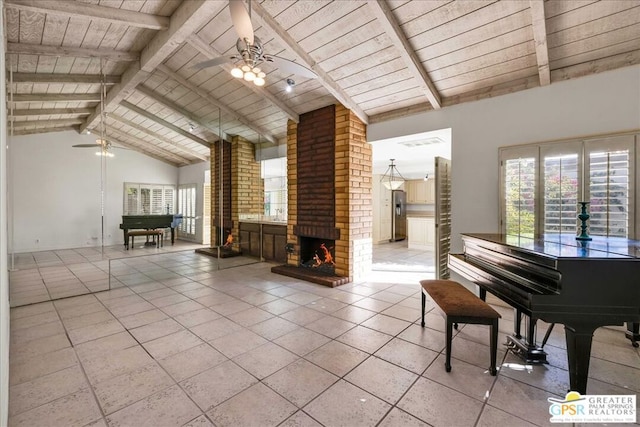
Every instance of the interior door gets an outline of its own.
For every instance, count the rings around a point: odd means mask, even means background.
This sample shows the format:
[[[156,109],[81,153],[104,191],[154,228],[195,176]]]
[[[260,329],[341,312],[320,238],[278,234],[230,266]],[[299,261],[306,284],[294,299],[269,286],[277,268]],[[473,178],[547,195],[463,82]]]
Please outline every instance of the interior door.
[[[451,228],[451,161],[442,157],[436,157],[435,160],[435,223],[436,237],[435,241],[436,257],[436,279],[449,279],[448,256],[450,250]]]

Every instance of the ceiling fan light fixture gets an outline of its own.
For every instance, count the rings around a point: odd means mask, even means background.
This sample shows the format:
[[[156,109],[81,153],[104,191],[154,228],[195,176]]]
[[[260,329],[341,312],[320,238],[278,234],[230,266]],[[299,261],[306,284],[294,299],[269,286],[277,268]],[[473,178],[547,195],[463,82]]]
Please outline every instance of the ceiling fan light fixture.
[[[260,77],[256,77],[254,80],[254,84],[257,86],[264,86],[265,82],[264,78]]]
[[[241,68],[241,70],[245,73],[249,72],[250,70],[251,72],[251,67],[247,65],[243,65]]]
[[[266,77],[266,73],[265,73],[261,71],[262,72],[257,73],[257,77],[263,79]]]
[[[252,69],[252,72],[257,75],[261,72],[261,69],[257,67],[256,67]]]
[[[240,68],[236,67],[234,67],[231,71],[231,75],[236,78],[243,78],[244,74],[242,70]]]
[[[99,156],[107,157],[111,158],[115,156],[113,153],[106,151],[98,151],[94,153],[96,154],[94,155]]]
[[[251,82],[255,80],[256,79],[256,75],[251,71],[247,72],[245,72],[244,76],[244,80]]]

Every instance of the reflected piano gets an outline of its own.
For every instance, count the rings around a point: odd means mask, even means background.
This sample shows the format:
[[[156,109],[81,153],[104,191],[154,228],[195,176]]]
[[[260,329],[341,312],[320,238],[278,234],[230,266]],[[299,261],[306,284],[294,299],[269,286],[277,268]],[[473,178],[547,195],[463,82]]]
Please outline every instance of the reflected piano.
[[[517,350],[530,362],[546,363],[546,353],[536,344],[535,328],[536,320],[564,324],[571,390],[586,394],[589,363],[593,333],[599,326],[628,324],[627,336],[636,345],[638,339],[637,324],[640,318],[640,242],[621,238],[609,238],[594,236],[591,242],[579,242],[571,235],[546,235],[535,238],[497,234],[463,234],[464,253],[449,255],[449,268],[479,286],[481,299],[489,292],[515,308],[514,334],[508,338],[508,345]],[[523,314],[527,322],[525,336],[521,335],[521,320]]]
[[[161,215],[122,215],[122,222],[119,227],[119,228],[123,230],[125,248],[128,249],[129,240],[128,231],[134,229],[144,229],[167,228],[171,228],[171,244],[174,245],[175,235],[175,230],[181,222],[183,218],[183,214],[165,214]]]

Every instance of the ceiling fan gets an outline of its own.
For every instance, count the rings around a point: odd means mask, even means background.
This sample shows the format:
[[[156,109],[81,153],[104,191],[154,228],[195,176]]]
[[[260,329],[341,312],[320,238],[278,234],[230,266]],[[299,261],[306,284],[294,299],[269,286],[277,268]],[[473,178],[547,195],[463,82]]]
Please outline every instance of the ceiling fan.
[[[120,149],[126,149],[128,148],[111,145],[112,143],[104,139],[96,139],[96,143],[90,144],[92,143],[86,144],[76,144],[71,146],[74,148],[91,148],[100,150],[96,152],[96,155],[101,155],[107,157],[114,157],[114,155],[110,150],[115,148]]]
[[[242,78],[247,81],[252,81],[258,86],[263,86],[265,82],[264,78],[266,74],[259,68],[263,63],[272,64],[283,71],[308,78],[317,78],[316,73],[309,69],[295,62],[276,56],[265,54],[261,41],[254,33],[250,13],[246,10],[243,0],[229,0],[229,8],[234,29],[239,37],[236,43],[237,55],[219,57],[196,64],[193,68],[202,69],[227,63],[235,63],[235,67],[230,71],[235,78]],[[249,0],[249,11],[251,8],[251,0]]]

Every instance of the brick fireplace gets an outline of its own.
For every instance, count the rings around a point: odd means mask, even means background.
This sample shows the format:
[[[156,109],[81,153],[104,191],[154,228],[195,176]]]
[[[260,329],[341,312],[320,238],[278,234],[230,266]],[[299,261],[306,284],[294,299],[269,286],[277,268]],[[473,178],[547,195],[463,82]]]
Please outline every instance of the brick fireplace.
[[[286,266],[274,267],[274,272],[306,279],[304,269],[315,270],[301,265],[310,263],[308,258],[324,258],[327,252],[334,264],[323,268],[333,272],[323,274],[336,279],[327,281],[308,280],[331,286],[335,286],[363,278],[370,270],[372,261],[372,209],[371,196],[372,184],[371,147],[366,141],[366,127],[352,112],[341,105],[336,104],[301,115],[299,123],[289,121],[287,136],[288,186],[288,214],[287,241],[293,249]]]

